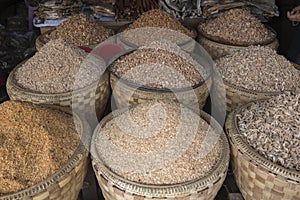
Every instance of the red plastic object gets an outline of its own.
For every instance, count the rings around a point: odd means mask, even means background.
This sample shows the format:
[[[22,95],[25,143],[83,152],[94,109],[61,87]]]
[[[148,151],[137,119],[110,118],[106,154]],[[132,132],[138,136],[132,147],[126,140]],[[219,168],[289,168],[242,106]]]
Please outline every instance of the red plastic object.
[[[125,49],[121,46],[117,44],[111,43],[106,43],[108,44],[104,44],[92,50],[90,53],[97,55],[103,58],[105,62],[107,62],[116,55],[124,51]]]

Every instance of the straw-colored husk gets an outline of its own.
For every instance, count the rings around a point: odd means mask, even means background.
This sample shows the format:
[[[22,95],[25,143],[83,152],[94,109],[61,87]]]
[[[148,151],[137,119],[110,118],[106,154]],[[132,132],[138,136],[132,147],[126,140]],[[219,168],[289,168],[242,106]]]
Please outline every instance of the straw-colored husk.
[[[29,188],[13,193],[2,196],[0,196],[0,200],[18,200],[22,199],[31,200],[69,200],[77,200],[80,191],[83,185],[83,182],[87,172],[88,164],[88,152],[81,142],[69,160],[67,164],[62,167],[54,174],[49,177],[45,180]],[[89,126],[86,121],[79,118],[78,115],[74,114],[73,115],[76,121],[80,122],[80,129],[78,129],[80,135],[90,134],[91,130]],[[62,110],[68,113],[71,113],[68,110],[58,107],[49,106],[53,108]]]
[[[300,200],[300,173],[294,170],[290,170],[275,164],[257,153],[253,148],[249,146],[243,138],[238,129],[236,116],[243,107],[247,107],[251,105],[251,103],[240,108],[229,114],[225,125],[227,134],[231,145],[231,163],[237,184],[245,200],[277,199],[289,199]]]
[[[193,89],[191,88],[187,90],[179,91],[175,94],[171,92],[165,91],[158,91],[154,88],[151,90],[146,90],[138,88],[132,86],[126,81],[122,79],[111,73],[110,74],[110,84],[112,88],[113,92],[113,97],[115,101],[118,108],[126,107],[131,105],[135,105],[143,102],[155,99],[167,100],[166,99],[177,101],[180,99],[180,102],[188,107],[192,108],[197,108],[202,109],[204,106],[209,95],[209,93],[212,83],[212,79],[210,75],[206,81],[202,84]]]
[[[226,137],[219,124],[207,114],[202,111],[200,113],[201,117],[211,125],[216,130],[222,132],[221,137],[222,154],[220,156],[220,160],[207,175],[201,178],[187,182],[170,185],[148,185],[135,182],[129,181],[116,174],[112,171],[99,160],[95,158],[92,158],[92,165],[105,199],[108,200],[134,200],[163,199],[190,200],[213,200],[221,187],[226,177],[228,167],[229,155],[229,145]],[[110,114],[105,117],[95,129],[94,134],[98,132],[100,128],[104,126],[107,121],[111,120],[112,117],[123,113],[126,109],[124,110],[119,110],[114,112],[114,115]],[[91,151],[92,155],[96,155],[95,144],[92,143]]]
[[[93,117],[95,112],[99,120],[101,118],[105,110],[108,99],[110,94],[109,79],[109,74],[106,70],[102,76],[101,80],[90,85],[74,91],[62,93],[52,94],[45,94],[29,90],[24,88],[17,84],[14,75],[16,71],[23,63],[23,62],[16,66],[10,74],[7,81],[7,92],[11,100],[23,101],[38,104],[55,105],[75,110],[85,116],[88,120]],[[95,126],[95,124],[91,124],[91,126]]]
[[[211,56],[214,60],[218,59],[219,58],[230,54],[234,52],[242,49],[248,47],[246,46],[234,45],[230,44],[226,44],[226,42],[222,41],[217,40],[219,39],[211,39],[201,32],[201,30],[198,25],[198,28],[199,34],[198,41],[205,49]],[[275,38],[273,40],[264,42],[265,43],[257,44],[255,45],[267,46],[271,48],[272,49],[277,50],[279,43],[275,36]],[[275,33],[271,28],[268,29],[270,29]]]

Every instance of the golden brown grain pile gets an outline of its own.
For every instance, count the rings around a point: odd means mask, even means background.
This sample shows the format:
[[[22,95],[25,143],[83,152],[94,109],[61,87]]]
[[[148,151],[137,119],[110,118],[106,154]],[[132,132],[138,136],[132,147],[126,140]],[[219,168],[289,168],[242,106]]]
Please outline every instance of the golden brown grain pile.
[[[75,45],[80,46],[86,46],[95,45],[104,41],[114,34],[113,30],[109,29],[106,28],[100,25],[96,22],[89,19],[83,14],[77,14],[67,18],[69,19],[63,22],[58,26],[55,28],[57,29],[52,32],[51,31],[50,38],[52,39],[56,39],[60,38]]]
[[[1,118],[0,128],[0,195],[6,193],[13,192],[27,188],[43,180],[63,166],[73,154],[78,145],[80,140],[78,136],[72,116],[59,111],[32,104],[10,101],[0,104],[0,120]]]

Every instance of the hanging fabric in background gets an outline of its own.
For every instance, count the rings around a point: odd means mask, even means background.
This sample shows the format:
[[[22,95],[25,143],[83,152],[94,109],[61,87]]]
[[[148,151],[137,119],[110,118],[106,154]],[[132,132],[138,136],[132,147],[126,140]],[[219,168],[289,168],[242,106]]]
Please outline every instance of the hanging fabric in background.
[[[292,36],[291,41],[287,54],[287,58],[293,62],[300,64],[300,23],[298,22],[291,22],[292,24]]]

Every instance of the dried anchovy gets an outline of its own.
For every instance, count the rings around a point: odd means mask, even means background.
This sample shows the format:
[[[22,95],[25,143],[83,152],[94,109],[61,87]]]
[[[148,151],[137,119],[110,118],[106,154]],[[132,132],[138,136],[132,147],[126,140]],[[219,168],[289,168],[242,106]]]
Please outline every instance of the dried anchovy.
[[[296,89],[298,87],[300,80],[300,74],[287,59],[280,55],[275,53],[277,52],[268,47],[260,46],[251,46],[221,58],[216,61],[216,65],[224,80],[234,85],[242,87],[246,89],[252,90],[260,92],[280,92],[280,91]]]
[[[275,34],[270,30],[263,25],[256,17],[252,16],[250,12],[246,9],[242,9],[238,8],[239,9],[232,9],[226,12],[220,16],[214,19],[208,20],[204,23],[200,25],[201,30],[208,35],[214,37],[222,39],[226,41],[234,43],[238,43],[257,44],[265,42],[275,38]]]
[[[273,162],[278,164],[286,168],[300,171],[300,103],[299,105],[300,97],[299,93],[294,94],[286,93],[280,95],[277,97],[261,102],[255,103],[248,108],[244,108],[237,116],[238,122],[238,127],[245,139],[257,152]]]
[[[14,77],[17,83],[24,88],[37,92],[50,94],[67,92],[85,87],[95,82],[101,74],[99,66],[101,66],[101,60],[97,59],[93,60],[91,56],[90,59],[86,59],[87,53],[77,47],[65,42],[60,39],[52,40],[47,43],[32,57],[16,70]]]

